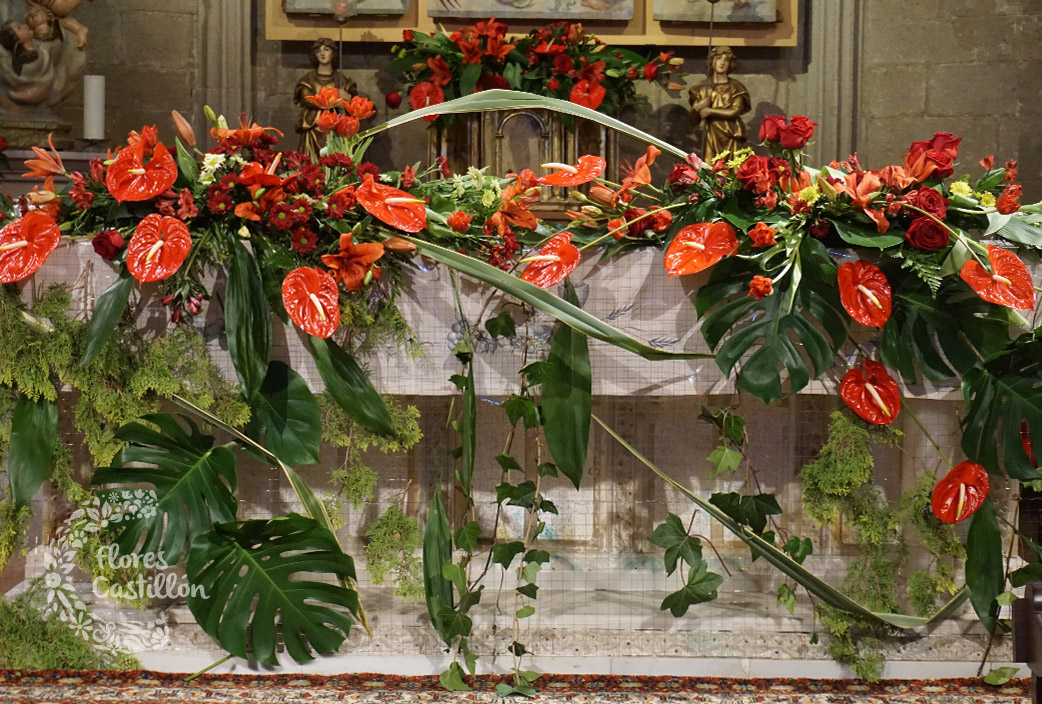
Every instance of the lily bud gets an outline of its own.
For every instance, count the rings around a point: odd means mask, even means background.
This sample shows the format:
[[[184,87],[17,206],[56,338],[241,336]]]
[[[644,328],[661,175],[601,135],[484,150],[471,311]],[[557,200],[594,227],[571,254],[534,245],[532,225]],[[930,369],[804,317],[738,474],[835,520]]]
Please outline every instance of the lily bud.
[[[218,126],[218,121],[217,117],[212,108],[208,105],[204,105],[204,115],[215,127]]]
[[[686,87],[684,85],[676,82],[668,82],[665,86],[667,90],[673,90],[677,91],[682,90]]]
[[[189,122],[176,110],[172,110],[171,114],[175,127],[178,136],[184,144],[190,148],[196,147],[196,138],[194,130]]]
[[[609,206],[611,205],[614,193],[609,189],[599,185],[595,186],[592,186],[589,191],[589,198],[594,201],[602,205]]]
[[[416,251],[416,247],[413,243],[398,237],[391,237],[383,242],[385,248],[396,253],[411,253]]]
[[[679,57],[673,57],[668,60],[668,64],[672,66],[682,66],[685,60]]]
[[[589,205],[585,205],[580,208],[582,213],[586,215],[591,217],[595,217],[601,215],[602,213],[601,209],[594,206]]]

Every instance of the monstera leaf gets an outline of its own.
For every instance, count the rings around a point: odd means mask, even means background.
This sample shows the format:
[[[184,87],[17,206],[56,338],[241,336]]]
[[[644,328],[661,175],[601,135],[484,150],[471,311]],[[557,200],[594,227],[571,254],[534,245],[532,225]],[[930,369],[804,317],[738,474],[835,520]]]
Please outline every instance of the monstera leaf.
[[[154,553],[170,564],[178,563],[187,548],[186,544],[211,529],[213,523],[234,521],[238,504],[233,494],[236,488],[235,457],[229,445],[213,447],[214,437],[202,433],[188,416],[179,416],[189,425],[189,432],[185,431],[173,415],[164,413],[145,416],[140,419],[155,426],[158,430],[136,421],[125,425],[117,431],[116,437],[130,444],[116,458],[112,467],[97,469],[91,482],[96,485],[152,485],[156,491],[157,511],[148,515],[141,511],[116,523],[116,543],[121,553]],[[135,463],[147,466],[127,466]]]
[[[962,383],[963,396],[969,408],[963,423],[962,449],[969,459],[984,466],[990,474],[1000,474],[1003,470],[1012,478],[1028,481],[1040,478],[1039,472],[1030,461],[1021,436],[1022,421],[1026,421],[1031,433],[1031,447],[1042,448],[1042,328],[1022,336],[964,375]]]
[[[962,281],[951,278],[938,292],[935,300],[927,285],[912,277],[904,277],[894,292],[892,314],[883,329],[881,346],[882,360],[886,365],[899,371],[907,382],[915,382],[917,366],[931,381],[942,381],[966,372],[980,361],[999,349],[1008,341],[1009,309],[985,301],[972,292]]]
[[[831,366],[835,352],[846,338],[845,322],[835,286],[836,269],[822,244],[814,239],[802,243],[792,270],[775,283],[773,294],[760,300],[747,295],[751,278],[756,273],[746,261],[729,257],[713,267],[709,284],[701,288],[696,297],[696,310],[702,319],[701,332],[710,348],[716,350],[716,361],[722,371],[729,375],[743,357],[738,376],[738,387],[769,403],[784,396],[782,365],[788,381],[788,393],[796,393]]]
[[[312,660],[315,654],[335,653],[349,632],[358,608],[358,593],[351,588],[307,578],[308,573],[352,580],[356,577],[352,558],[341,551],[334,536],[315,520],[292,513],[288,517],[221,524],[194,541],[188,556],[187,572],[193,588],[186,600],[199,625],[228,652],[242,658],[251,657],[266,665],[277,665],[276,649],[280,641],[297,663]]]

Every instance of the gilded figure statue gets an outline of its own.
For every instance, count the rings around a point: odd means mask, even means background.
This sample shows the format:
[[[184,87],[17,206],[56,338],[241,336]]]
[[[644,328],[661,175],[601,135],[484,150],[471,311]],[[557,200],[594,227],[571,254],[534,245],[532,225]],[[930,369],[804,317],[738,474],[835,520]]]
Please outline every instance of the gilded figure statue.
[[[729,75],[737,69],[737,60],[732,50],[726,46],[716,46],[711,51],[707,61],[706,73],[707,78],[689,90],[690,115],[693,126],[703,125],[704,137],[704,159],[709,163],[721,152],[737,150],[745,145],[745,126],[740,116],[751,110],[751,101],[746,86]]]
[[[316,121],[321,111],[306,100],[306,96],[316,95],[322,87],[336,87],[340,92],[341,98],[350,99],[358,94],[356,83],[340,70],[339,61],[334,42],[326,38],[320,38],[313,43],[309,52],[309,59],[313,68],[302,76],[297,82],[294,94],[294,103],[300,109],[295,130],[299,133],[298,151],[317,157],[320,149],[327,143],[328,135],[317,129]]]

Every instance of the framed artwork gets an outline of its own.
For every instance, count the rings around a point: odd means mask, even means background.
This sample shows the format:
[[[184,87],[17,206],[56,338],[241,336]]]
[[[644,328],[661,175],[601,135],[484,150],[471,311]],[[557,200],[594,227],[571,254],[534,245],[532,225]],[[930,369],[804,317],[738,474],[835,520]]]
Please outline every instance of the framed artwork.
[[[711,12],[714,23],[772,23],[778,20],[777,0],[720,0],[713,9],[708,0],[654,0],[653,19],[659,21],[710,22]]]
[[[349,15],[363,14],[375,14],[398,15],[405,14],[409,8],[409,0],[343,0],[339,2],[332,0],[284,0],[284,11],[288,14],[317,14],[334,15],[334,4],[342,4]]]
[[[487,18],[492,15],[502,19],[564,19],[594,22],[605,20],[632,20],[634,16],[634,0],[427,0],[428,16],[433,17]]]

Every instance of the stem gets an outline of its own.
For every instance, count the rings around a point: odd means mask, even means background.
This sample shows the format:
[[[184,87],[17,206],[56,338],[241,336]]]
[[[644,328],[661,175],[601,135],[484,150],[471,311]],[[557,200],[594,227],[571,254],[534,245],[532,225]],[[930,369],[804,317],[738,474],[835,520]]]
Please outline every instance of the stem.
[[[941,226],[964,245],[981,265],[985,267],[985,262],[981,259],[979,255],[986,254],[987,250],[980,242],[967,238],[959,231],[952,228],[932,214],[918,207],[905,203],[903,207],[913,210],[927,217],[937,224]]]
[[[627,229],[632,224],[646,218],[653,216],[656,212],[670,210],[677,208],[689,206],[687,202],[660,207],[655,210],[649,210],[645,213],[619,227],[607,232],[599,237],[589,242],[578,248],[580,252],[599,243],[608,237],[614,235],[614,233]]]
[[[202,675],[219,666],[234,657],[234,656],[230,654],[189,676],[185,680],[185,682],[190,682]]]
[[[933,446],[941,458],[950,469],[953,467],[951,462],[917,416],[906,404],[904,409],[908,416],[911,417],[920,430]]]

